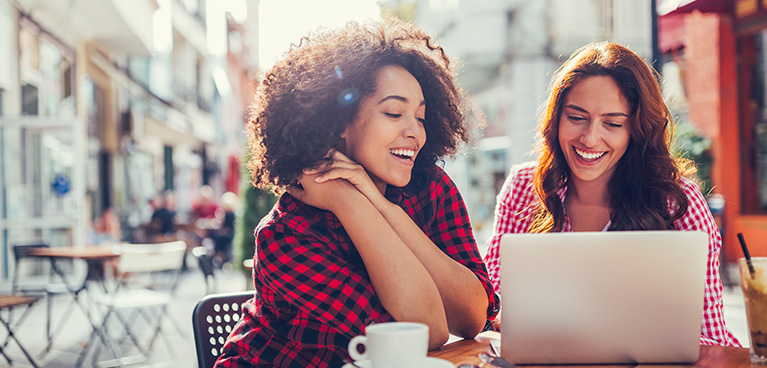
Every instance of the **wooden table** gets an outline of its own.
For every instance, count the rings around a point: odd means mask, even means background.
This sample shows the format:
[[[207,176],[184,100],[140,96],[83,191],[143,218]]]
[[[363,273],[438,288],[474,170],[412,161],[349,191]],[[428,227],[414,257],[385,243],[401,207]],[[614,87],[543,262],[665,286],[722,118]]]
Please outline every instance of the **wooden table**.
[[[669,365],[647,364],[607,365],[576,365],[562,366],[548,365],[542,366],[518,365],[522,367],[537,367],[554,368],[558,367],[581,368],[596,367],[600,368],[621,367],[640,367],[655,368],[672,367],[677,368],[681,367],[714,368],[751,368],[749,349],[728,347],[701,345],[699,360],[692,364],[677,364]],[[478,354],[482,352],[491,353],[490,339],[500,339],[500,333],[492,331],[482,333],[472,340],[461,340],[447,344],[437,350],[429,352],[429,356],[444,359],[456,364],[474,364],[479,365],[480,361]]]
[[[53,247],[35,248],[30,250],[30,255],[36,257],[47,258],[51,260],[51,265],[54,272],[67,284],[69,284],[65,274],[56,263],[56,259],[78,259],[85,260],[87,265],[87,272],[86,277],[82,285],[71,291],[87,288],[87,282],[93,280],[100,280],[103,276],[103,265],[105,261],[115,259],[120,256],[120,248],[121,244],[106,244],[102,245],[92,245],[81,247],[75,247],[71,246],[65,247]]]
[[[69,246],[65,247],[45,247],[30,249],[30,256],[50,259],[51,270],[60,278],[72,297],[74,304],[83,312],[94,331],[98,328],[93,321],[88,301],[82,302],[80,293],[89,289],[89,282],[96,282],[101,285],[104,292],[108,292],[105,280],[105,262],[119,258],[121,244],[106,244],[102,245],[92,245],[80,247]],[[56,261],[65,259],[78,259],[86,261],[87,271],[82,281],[74,285],[69,279]],[[64,320],[60,321],[52,333],[50,324],[46,326],[47,342],[44,352],[48,352],[52,347],[54,335],[61,329],[62,323],[69,316],[63,316]]]
[[[74,259],[93,260],[115,258],[120,256],[119,244],[113,245],[101,245],[78,247],[59,247],[35,248],[30,250],[30,254],[37,257],[52,258],[65,258]]]
[[[10,311],[5,319],[1,314],[0,317],[0,322],[5,328],[7,335],[5,340],[0,346],[0,353],[11,366],[12,364],[12,360],[4,351],[10,341],[14,341],[25,356],[31,365],[35,368],[39,367],[32,357],[17,338],[14,333],[15,328],[17,328],[19,323],[25,318],[33,303],[40,299],[40,296],[10,295],[0,295],[0,310],[8,309]],[[23,313],[14,324],[11,320],[12,316],[10,310],[15,307],[19,307],[21,306],[25,306],[27,307]]]

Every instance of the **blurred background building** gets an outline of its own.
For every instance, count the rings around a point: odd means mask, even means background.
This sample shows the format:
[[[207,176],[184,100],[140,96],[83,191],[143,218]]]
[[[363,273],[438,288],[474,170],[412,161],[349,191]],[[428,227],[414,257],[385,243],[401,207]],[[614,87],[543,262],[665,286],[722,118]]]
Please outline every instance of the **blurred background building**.
[[[767,92],[767,2],[755,0],[690,0],[684,1],[664,1],[659,8],[659,47],[666,65],[672,66],[664,77],[678,80],[681,87],[676,106],[682,113],[683,120],[695,127],[698,133],[710,141],[709,154],[700,161],[710,163],[710,178],[714,193],[720,195],[723,200],[720,223],[724,238],[726,257],[731,260],[743,257],[735,234],[743,232],[752,254],[767,255]]]
[[[244,122],[258,72],[262,40],[278,34],[259,34],[259,23],[275,14],[259,14],[260,6],[276,0],[0,0],[0,280],[10,274],[10,243],[26,239],[45,238],[54,246],[87,244],[90,224],[109,210],[117,214],[125,241],[152,215],[149,200],[166,190],[175,192],[178,218],[186,218],[203,185],[210,185],[217,195],[227,191],[237,193],[244,179],[240,173]],[[484,132],[476,132],[476,144],[445,165],[462,190],[481,247],[492,229],[494,199],[511,166],[531,159],[536,127],[551,75],[576,48],[593,41],[611,40],[632,48],[662,72],[669,105],[679,122],[681,147],[700,164],[707,187],[724,199],[717,208],[729,260],[739,256],[735,234],[743,231],[755,255],[767,255],[767,62],[767,0],[378,0],[381,11],[413,22],[433,33],[450,54],[461,59],[460,80],[489,122]],[[317,18],[341,12],[330,3]]]
[[[175,192],[178,216],[183,220],[198,199],[199,187],[210,184],[218,195],[229,190],[237,194],[240,184],[239,160],[242,153],[243,131],[257,61],[257,22],[246,23],[246,19],[257,19],[258,1],[234,0],[74,0],[0,0],[0,252],[0,275],[7,277],[11,266],[10,243],[43,238],[53,246],[87,244],[91,222],[110,210],[118,216],[123,240],[130,241],[135,229],[148,222],[152,212],[150,200],[166,189]]]
[[[488,0],[470,1],[448,0],[418,0],[415,10],[415,22],[433,33],[448,52],[458,57],[463,63],[459,78],[477,106],[486,115],[488,126],[474,148],[469,146],[464,155],[446,166],[460,187],[468,208],[478,243],[483,246],[492,229],[495,199],[511,166],[535,159],[532,154],[540,108],[545,100],[550,79],[561,63],[578,48],[592,41],[611,40],[628,46],[648,60],[652,59],[652,2],[648,0],[558,0],[537,1],[523,0]]]

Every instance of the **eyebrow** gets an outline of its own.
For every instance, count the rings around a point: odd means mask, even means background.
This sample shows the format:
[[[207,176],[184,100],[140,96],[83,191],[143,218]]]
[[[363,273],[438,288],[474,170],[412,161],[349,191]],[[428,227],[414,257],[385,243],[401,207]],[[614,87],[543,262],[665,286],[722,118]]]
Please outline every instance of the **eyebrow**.
[[[408,102],[408,99],[402,96],[396,95],[390,95],[385,97],[378,102],[378,104],[380,104],[388,100],[392,99],[400,101],[406,103]],[[421,100],[421,101],[419,105],[425,105],[425,100]]]
[[[615,117],[619,117],[621,116],[629,118],[628,117],[630,116],[628,114],[621,112],[611,112],[613,113],[609,113],[601,114],[601,116]],[[576,105],[570,104],[565,106],[565,108],[569,108],[585,113],[589,113],[588,111]]]

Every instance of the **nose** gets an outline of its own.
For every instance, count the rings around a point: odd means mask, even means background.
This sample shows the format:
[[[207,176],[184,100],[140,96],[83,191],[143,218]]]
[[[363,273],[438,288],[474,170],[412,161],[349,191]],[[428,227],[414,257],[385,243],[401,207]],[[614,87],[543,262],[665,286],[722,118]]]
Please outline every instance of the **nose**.
[[[422,123],[416,118],[413,117],[407,120],[406,126],[403,133],[407,138],[412,138],[420,141],[421,139],[425,137],[425,129]]]
[[[584,127],[584,129],[580,137],[580,141],[586,146],[589,147],[593,146],[597,144],[599,140],[599,134],[598,129],[599,125],[598,122],[592,121]]]

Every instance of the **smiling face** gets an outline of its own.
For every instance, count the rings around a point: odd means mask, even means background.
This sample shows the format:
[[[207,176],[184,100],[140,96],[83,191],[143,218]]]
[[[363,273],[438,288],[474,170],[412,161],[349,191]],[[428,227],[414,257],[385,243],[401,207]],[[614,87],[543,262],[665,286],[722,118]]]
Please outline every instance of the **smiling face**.
[[[375,91],[361,102],[360,109],[354,122],[348,126],[342,135],[346,143],[343,153],[364,167],[377,187],[384,192],[387,183],[401,188],[409,183],[416,156],[427,140],[424,125],[426,107],[420,84],[408,71],[398,66],[385,66],[378,72]]]
[[[609,181],[615,170],[617,164],[628,148],[630,137],[630,108],[617,84],[610,76],[592,76],[581,81],[571,88],[565,99],[559,119],[558,137],[560,146],[571,172],[570,180],[576,185],[581,182]]]

